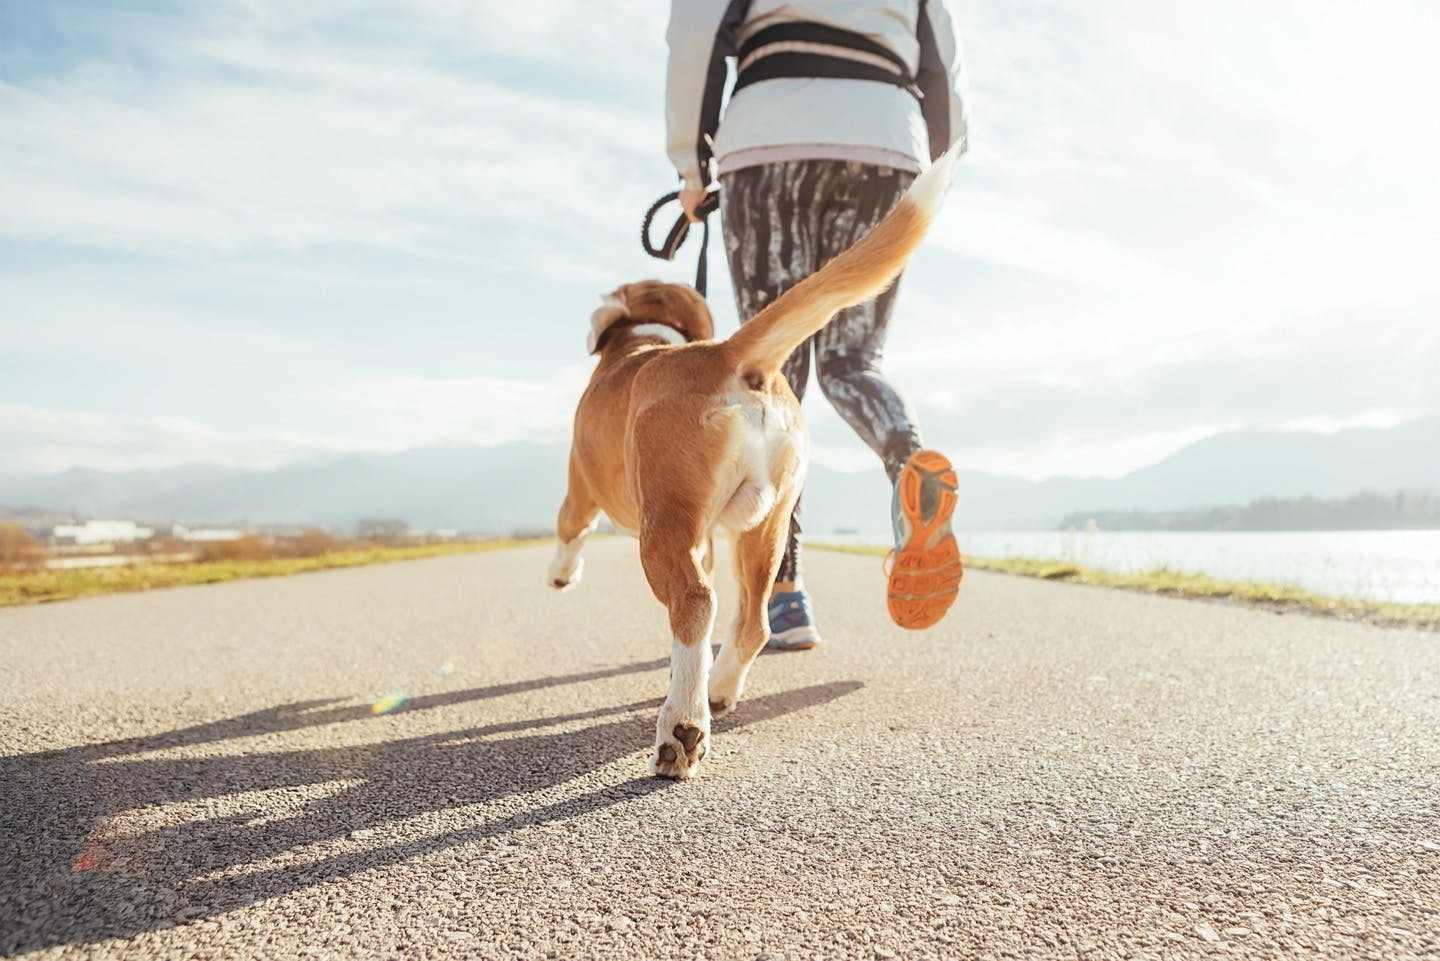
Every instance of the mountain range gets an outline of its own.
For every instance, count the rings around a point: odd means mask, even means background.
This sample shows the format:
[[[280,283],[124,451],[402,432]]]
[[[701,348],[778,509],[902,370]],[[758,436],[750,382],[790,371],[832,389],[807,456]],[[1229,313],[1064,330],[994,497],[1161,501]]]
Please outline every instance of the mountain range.
[[[38,507],[85,516],[196,523],[310,524],[343,529],[363,517],[401,517],[418,530],[452,528],[483,533],[550,528],[565,488],[566,446],[520,443],[494,447],[445,447],[312,459],[268,471],[198,464],[161,470],[107,471],[79,468],[42,476],[0,477],[0,506]],[[1367,490],[1440,492],[1440,416],[1386,428],[1355,428],[1329,434],[1289,431],[1238,431],[1219,434],[1188,446],[1152,466],[1116,478],[1058,477],[1035,481],[978,472],[961,472],[960,524],[972,529],[1052,529],[1062,516],[1084,511],[1181,510],[1247,502],[1262,497],[1342,498]],[[880,469],[852,475],[812,464],[804,514],[806,531],[819,535],[842,529],[876,537],[888,529],[890,489]]]

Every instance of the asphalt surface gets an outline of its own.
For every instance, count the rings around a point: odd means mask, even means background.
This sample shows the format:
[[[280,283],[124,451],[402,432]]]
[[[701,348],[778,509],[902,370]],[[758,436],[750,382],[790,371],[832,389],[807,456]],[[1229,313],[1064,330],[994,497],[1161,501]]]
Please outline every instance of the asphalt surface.
[[[889,625],[876,559],[811,552],[806,563],[827,644],[813,652],[762,657],[738,712],[718,724],[700,778],[677,784],[645,776],[669,648],[661,610],[644,589],[632,541],[592,543],[584,582],[564,596],[545,589],[546,547],[0,611],[0,955],[166,958],[402,957],[881,958],[1344,957],[1390,959],[1440,956],[1440,635],[971,572],[955,610],[938,629],[911,635]]]

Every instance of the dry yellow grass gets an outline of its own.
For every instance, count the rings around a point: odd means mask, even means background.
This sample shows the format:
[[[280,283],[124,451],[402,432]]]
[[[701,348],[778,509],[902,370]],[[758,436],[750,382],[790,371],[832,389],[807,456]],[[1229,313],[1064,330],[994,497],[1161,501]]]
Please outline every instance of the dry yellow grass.
[[[1025,558],[991,559],[966,556],[964,563],[969,568],[1029,577],[1192,598],[1221,599],[1262,606],[1394,626],[1440,629],[1440,604],[1395,604],[1321,595],[1290,585],[1256,582],[1225,581],[1206,576],[1161,569],[1131,574],[1120,574],[1059,561],[1049,561]],[[885,547],[815,544],[811,546],[840,552],[882,556],[888,551]]]
[[[126,566],[21,572],[0,574],[0,607],[58,601],[84,596],[223,582],[248,578],[280,576],[322,570],[498,549],[528,543],[511,538],[482,541],[391,547],[380,546],[340,550],[311,557],[207,561],[168,564],[145,563]]]

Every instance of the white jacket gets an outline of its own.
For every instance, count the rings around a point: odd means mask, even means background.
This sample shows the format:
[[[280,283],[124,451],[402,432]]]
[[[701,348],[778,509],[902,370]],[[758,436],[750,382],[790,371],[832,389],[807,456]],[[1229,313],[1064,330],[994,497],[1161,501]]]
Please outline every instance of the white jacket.
[[[686,187],[702,188],[717,174],[760,163],[799,159],[858,160],[917,171],[955,143],[963,150],[967,134],[966,90],[958,39],[947,0],[673,0],[667,36],[670,50],[667,79],[667,150]],[[919,101],[902,87],[877,81],[827,78],[776,78],[755,83],[737,92],[727,106],[712,145],[701,133],[715,126],[728,76],[726,62],[755,31],[788,21],[818,23],[860,33],[892,50],[907,64],[925,100]],[[920,24],[922,6],[928,22]]]

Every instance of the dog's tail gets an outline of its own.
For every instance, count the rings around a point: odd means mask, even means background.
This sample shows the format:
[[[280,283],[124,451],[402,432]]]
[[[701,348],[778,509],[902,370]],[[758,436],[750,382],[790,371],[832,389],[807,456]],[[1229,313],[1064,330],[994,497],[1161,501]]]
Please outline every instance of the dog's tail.
[[[863,302],[881,293],[894,281],[923,237],[932,218],[941,206],[959,152],[952,149],[914,181],[897,206],[867,235],[774,301],[727,340],[726,355],[735,367],[769,372],[778,371],[793,351],[841,310]]]

